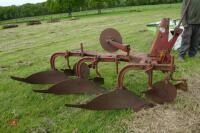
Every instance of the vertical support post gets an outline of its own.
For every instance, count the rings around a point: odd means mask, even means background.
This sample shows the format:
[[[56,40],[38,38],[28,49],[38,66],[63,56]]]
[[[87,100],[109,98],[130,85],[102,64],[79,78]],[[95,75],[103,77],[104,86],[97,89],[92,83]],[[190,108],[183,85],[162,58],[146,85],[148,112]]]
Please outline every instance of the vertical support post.
[[[67,61],[67,65],[70,70],[71,68],[69,58],[69,53],[70,52],[66,51],[67,55],[65,57]]]
[[[83,43],[80,44],[81,50],[81,55],[83,58],[84,54]]]
[[[148,78],[148,88],[151,89],[152,88],[153,80],[153,71],[151,70],[147,72]]]

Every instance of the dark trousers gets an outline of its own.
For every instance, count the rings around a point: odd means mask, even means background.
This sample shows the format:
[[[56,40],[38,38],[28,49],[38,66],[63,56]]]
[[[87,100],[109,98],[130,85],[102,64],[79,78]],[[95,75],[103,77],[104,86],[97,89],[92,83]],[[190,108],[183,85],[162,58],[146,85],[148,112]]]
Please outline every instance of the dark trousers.
[[[188,25],[184,30],[182,37],[182,42],[179,54],[180,56],[184,57],[187,53],[188,51],[189,56],[192,57],[196,55],[198,50],[198,48],[200,45],[200,24],[196,24],[194,25]]]

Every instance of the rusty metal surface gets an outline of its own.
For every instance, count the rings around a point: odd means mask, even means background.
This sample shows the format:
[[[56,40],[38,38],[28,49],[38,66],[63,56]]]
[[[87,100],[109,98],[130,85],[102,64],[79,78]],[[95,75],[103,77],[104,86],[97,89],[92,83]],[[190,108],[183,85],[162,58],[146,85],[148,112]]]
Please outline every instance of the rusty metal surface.
[[[106,94],[101,95],[89,102],[85,104],[76,105],[70,104],[66,104],[67,107],[71,107],[87,109],[94,110],[104,110],[121,109],[125,109],[130,108],[134,110],[135,111],[141,111],[139,110],[148,108],[153,107],[153,105],[146,102],[137,96],[132,92],[124,89],[117,89],[114,91],[110,92]]]
[[[99,86],[92,81],[85,79],[73,79],[71,80],[67,80],[59,83],[51,87],[47,90],[34,90],[34,92],[45,93],[50,93],[58,95],[73,94],[87,94],[91,95],[96,94],[101,94],[106,92],[106,90],[102,87]]]
[[[12,79],[15,80],[27,83],[36,84],[53,84],[58,83],[67,79],[69,75],[70,77],[72,73],[68,71],[64,72],[56,71],[45,71],[43,72],[39,72],[32,75],[26,78],[22,78],[11,76]]]
[[[154,84],[153,83],[152,89],[148,90],[149,91],[144,92],[146,96],[152,100],[153,101],[157,103],[162,104],[167,102],[171,102],[175,99],[177,95],[177,91],[175,86],[173,84],[169,83],[168,83],[165,81],[160,81],[158,82]]]
[[[84,79],[88,79],[90,75],[90,69],[86,63],[82,63],[80,67],[80,71],[79,69],[80,73],[80,77]]]
[[[110,40],[117,42],[122,44],[122,38],[119,32],[116,30],[112,28],[108,28],[106,29],[101,33],[100,37],[99,41],[100,39],[100,43],[103,49],[109,52],[116,52],[118,49],[114,47],[110,44],[107,42]]]

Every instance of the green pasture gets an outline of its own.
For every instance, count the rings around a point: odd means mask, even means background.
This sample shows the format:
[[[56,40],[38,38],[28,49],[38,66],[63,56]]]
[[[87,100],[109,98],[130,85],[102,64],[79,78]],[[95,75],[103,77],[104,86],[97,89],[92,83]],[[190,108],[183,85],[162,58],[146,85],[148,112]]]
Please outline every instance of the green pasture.
[[[52,16],[43,16],[35,18],[42,20],[42,24],[34,26],[26,26],[25,21],[33,18],[28,18],[3,22],[0,24],[21,22],[18,28],[0,30],[0,132],[10,133],[33,132],[53,132],[85,133],[115,133],[128,132],[128,128],[127,121],[135,120],[133,110],[99,111],[91,111],[64,107],[65,103],[83,103],[95,97],[96,96],[78,95],[74,95],[60,96],[40,94],[33,93],[32,89],[46,89],[51,85],[31,85],[13,81],[8,77],[11,75],[16,75],[24,77],[33,73],[50,69],[49,59],[52,54],[57,51],[74,50],[78,50],[82,42],[86,50],[95,50],[102,53],[106,53],[101,47],[99,43],[99,34],[106,28],[111,27],[117,29],[123,37],[123,43],[130,44],[133,53],[143,52],[148,53],[152,43],[155,33],[147,30],[146,24],[152,22],[158,21],[167,17],[174,19],[180,18],[180,4],[174,4],[172,5],[157,5],[149,6],[129,7],[104,10],[102,15],[97,15],[95,11],[91,11],[75,13],[74,16],[80,18],[76,20],[71,20],[64,14],[60,14],[53,16],[62,18],[61,22],[55,23],[49,23],[45,22]],[[144,72],[133,71],[127,75],[125,83],[126,87],[140,95],[142,91],[147,90],[147,78]],[[199,55],[192,59],[187,58],[185,62],[181,62],[177,61],[177,69],[176,76],[190,78],[193,74],[200,71],[199,64],[200,60]],[[117,75],[115,71],[115,64],[109,63],[100,64],[100,71],[105,79],[105,87],[110,90],[115,88]],[[180,110],[184,107],[183,100],[178,98],[171,105],[178,106]],[[57,65],[61,68],[66,67],[65,59],[59,58]],[[11,118],[19,120],[16,126],[9,125]],[[155,73],[155,81],[159,80],[163,77],[161,73]],[[72,64],[78,59],[74,58],[70,60]],[[177,60],[177,51],[173,53]],[[96,76],[93,70],[91,76]],[[120,67],[126,65],[121,62]]]

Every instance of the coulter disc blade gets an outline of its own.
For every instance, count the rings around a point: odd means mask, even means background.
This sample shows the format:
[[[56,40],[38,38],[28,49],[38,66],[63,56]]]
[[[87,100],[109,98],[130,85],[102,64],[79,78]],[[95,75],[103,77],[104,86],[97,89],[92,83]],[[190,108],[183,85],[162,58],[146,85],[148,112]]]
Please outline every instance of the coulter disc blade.
[[[156,83],[155,83],[152,88],[153,89],[147,90],[149,91],[144,92],[146,96],[152,100],[153,101],[157,103],[162,104],[167,102],[171,102],[175,100],[173,99],[175,99],[177,95],[177,91],[176,87],[172,84],[171,83],[167,83],[164,81],[160,81]]]
[[[59,83],[53,86],[47,90],[34,90],[35,92],[44,93],[51,93],[59,95],[70,94],[85,94],[83,93],[88,94],[101,94],[106,92],[106,90],[105,90],[101,87],[96,84],[92,81],[85,79],[75,79],[70,80],[67,80]]]
[[[124,89],[117,89],[114,91],[110,92],[106,94],[101,95],[89,102],[85,104],[76,105],[70,104],[66,104],[67,107],[71,107],[87,109],[94,110],[104,110],[121,109],[131,108],[134,109],[136,111],[138,111],[144,108],[148,108],[153,107],[153,105],[148,103],[147,103],[143,100],[137,96],[132,92]]]
[[[66,80],[68,76],[72,76],[70,72],[66,71],[65,72],[55,71],[44,71],[46,72],[42,72],[36,73],[26,78],[22,78],[11,76],[12,79],[15,80],[28,83],[35,84],[53,84]]]

